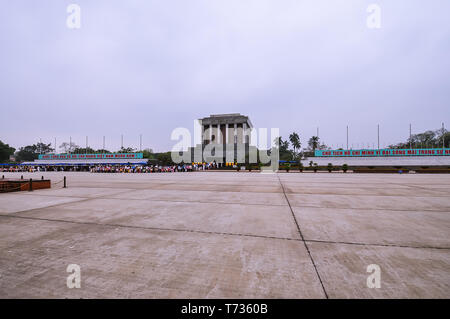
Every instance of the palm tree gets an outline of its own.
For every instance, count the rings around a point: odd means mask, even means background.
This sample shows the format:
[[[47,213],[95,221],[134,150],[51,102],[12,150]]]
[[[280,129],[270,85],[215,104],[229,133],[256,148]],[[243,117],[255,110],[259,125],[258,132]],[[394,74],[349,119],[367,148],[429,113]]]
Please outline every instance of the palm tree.
[[[313,136],[309,139],[308,143],[309,147],[313,150],[314,153],[317,147],[318,149],[319,143],[319,137],[317,136]]]
[[[283,140],[281,136],[275,139],[274,142],[277,148],[279,148],[280,152],[287,152],[289,147],[289,143],[286,139],[286,141]]]
[[[296,157],[296,150],[299,149],[300,149],[301,145],[299,136],[296,132],[292,132],[294,133],[290,134],[289,139],[293,147],[294,151],[294,157]]]

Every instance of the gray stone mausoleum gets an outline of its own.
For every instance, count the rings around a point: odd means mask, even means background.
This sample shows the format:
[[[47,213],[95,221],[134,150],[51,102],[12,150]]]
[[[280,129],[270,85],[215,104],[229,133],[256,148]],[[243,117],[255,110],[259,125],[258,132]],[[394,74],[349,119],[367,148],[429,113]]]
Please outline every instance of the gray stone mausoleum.
[[[250,148],[251,138],[251,131],[253,126],[248,116],[242,115],[238,113],[232,113],[228,114],[215,114],[198,120],[201,126],[201,143],[190,149],[192,162],[210,162],[215,161],[220,167],[223,163],[230,162],[236,162],[243,163],[248,156]]]
[[[218,144],[250,144],[250,131],[253,127],[253,126],[248,116],[245,116],[238,113],[233,113],[229,114],[223,114],[211,115],[208,117],[203,118],[199,120],[202,127],[202,145],[206,145],[211,143]]]

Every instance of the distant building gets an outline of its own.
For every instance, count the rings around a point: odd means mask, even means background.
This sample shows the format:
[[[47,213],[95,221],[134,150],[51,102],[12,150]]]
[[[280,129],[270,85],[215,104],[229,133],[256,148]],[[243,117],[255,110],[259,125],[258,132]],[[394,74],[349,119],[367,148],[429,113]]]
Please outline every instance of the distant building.
[[[253,125],[248,116],[242,115],[238,113],[232,113],[228,114],[214,114],[199,120],[201,127],[201,145],[197,145],[190,149],[192,162],[210,162],[215,161],[221,166],[225,163],[235,162],[244,163],[250,151],[254,149],[256,155],[256,147],[250,146],[251,140],[251,131]]]
[[[238,113],[233,113],[229,114],[221,114],[213,115],[200,119],[202,130],[202,145],[206,145],[211,143],[220,144],[250,144],[251,135],[250,132],[253,126],[248,116],[245,116]]]

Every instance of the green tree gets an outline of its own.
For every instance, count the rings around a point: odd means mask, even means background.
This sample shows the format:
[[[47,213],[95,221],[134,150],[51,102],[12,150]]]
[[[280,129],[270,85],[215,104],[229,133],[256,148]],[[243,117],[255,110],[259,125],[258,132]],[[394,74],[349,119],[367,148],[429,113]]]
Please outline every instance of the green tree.
[[[51,144],[39,143],[36,144],[30,145],[23,147],[21,147],[17,153],[17,160],[22,161],[31,161],[37,159],[39,154],[46,154],[51,152],[55,150],[51,148]]]
[[[154,154],[152,149],[145,149],[141,152],[143,153],[143,157],[146,158],[155,158],[155,154]]]
[[[64,150],[64,153],[71,153],[76,149],[80,147],[73,142],[64,142],[58,147],[61,148]]]
[[[294,159],[297,155],[296,150],[300,149],[301,146],[300,139],[299,135],[295,132],[294,131],[291,135],[290,133],[289,139],[293,147],[293,153]]]
[[[345,162],[342,166],[342,169],[345,174],[348,169],[348,166]]]
[[[318,148],[320,144],[319,137],[317,136],[313,136],[309,139],[308,144],[309,147],[314,153],[317,148]]]
[[[74,149],[72,153],[77,154],[92,154],[96,152],[95,150],[89,147],[85,148],[82,148],[78,147]]]
[[[414,134],[404,142],[388,146],[388,148],[395,149],[403,149],[412,147],[413,148],[435,148],[450,147],[450,132],[444,129],[438,129],[436,130],[428,130],[422,133]]]
[[[14,154],[15,150],[15,148],[11,147],[7,144],[6,144],[1,141],[0,142],[0,160],[1,162],[8,161],[10,156]]]
[[[280,135],[274,142],[279,151],[279,159],[282,160],[292,160],[292,153],[289,149],[289,141],[285,140],[284,141]]]
[[[120,153],[132,153],[136,150],[133,148],[129,147],[125,148],[123,147],[117,152]]]
[[[96,153],[112,153],[108,150],[104,149],[100,149],[96,150]]]
[[[157,152],[156,157],[158,164],[165,165],[172,165],[173,163],[171,155],[171,152],[166,152],[162,153],[158,153]]]
[[[332,172],[333,168],[333,167],[332,163],[328,163],[327,168],[330,173]]]

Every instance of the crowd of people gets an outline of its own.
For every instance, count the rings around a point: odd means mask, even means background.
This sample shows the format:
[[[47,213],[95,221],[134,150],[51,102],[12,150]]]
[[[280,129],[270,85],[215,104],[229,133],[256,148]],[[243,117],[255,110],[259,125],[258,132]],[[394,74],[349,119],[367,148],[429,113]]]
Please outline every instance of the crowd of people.
[[[90,169],[89,167],[81,166],[48,166],[44,165],[40,166],[32,166],[16,165],[14,166],[0,166],[0,172],[47,172],[66,171],[64,172],[73,171],[89,171]]]
[[[37,166],[0,166],[0,172],[32,172],[47,171],[45,168]]]
[[[49,166],[45,165],[39,166],[27,166],[23,165],[5,166],[0,166],[0,172],[35,172],[58,171],[88,171],[94,173],[147,173],[170,172],[187,172],[207,170],[215,169],[221,167],[215,162],[210,163],[195,163],[187,164],[165,165],[116,165],[108,164],[85,166]]]
[[[149,173],[172,172],[188,172],[206,170],[217,168],[219,166],[214,162],[212,163],[195,163],[189,164],[167,165],[96,165],[91,167],[90,171],[94,173]]]
[[[97,173],[145,173],[168,172],[185,172],[192,171],[193,169],[192,165],[182,165],[160,166],[156,165],[152,166],[142,165],[96,165],[90,168],[90,172]]]

